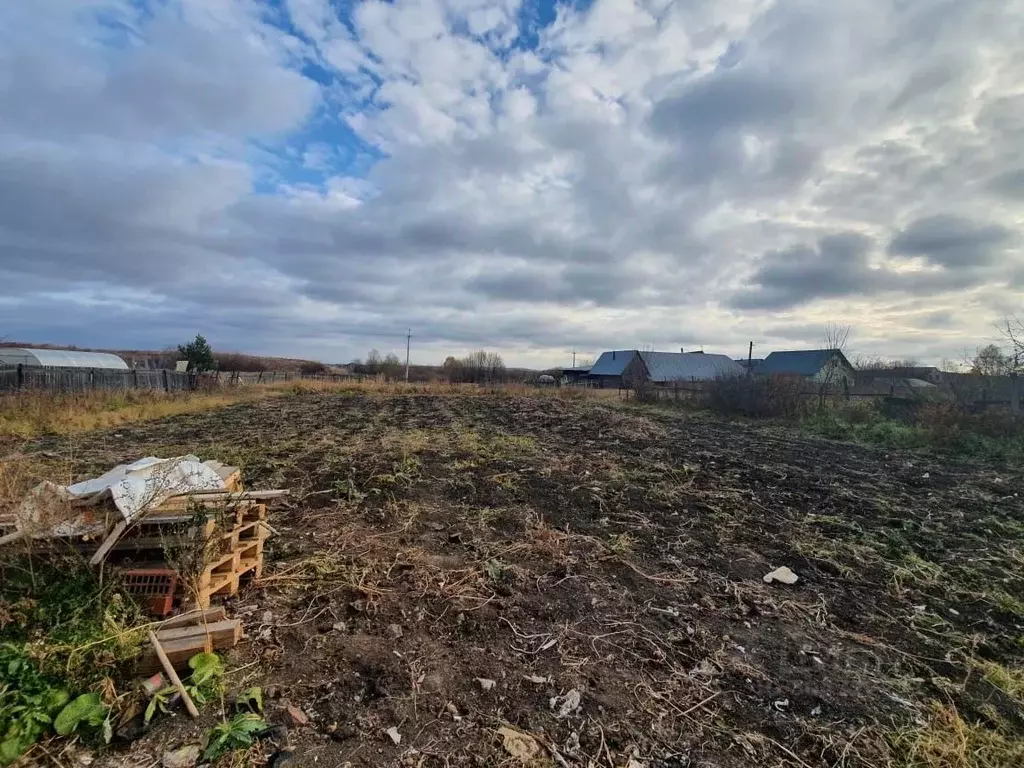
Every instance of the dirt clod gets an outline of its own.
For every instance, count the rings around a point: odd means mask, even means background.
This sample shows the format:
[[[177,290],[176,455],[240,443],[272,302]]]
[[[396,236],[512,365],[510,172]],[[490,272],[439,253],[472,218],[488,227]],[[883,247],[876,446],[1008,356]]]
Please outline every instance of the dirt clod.
[[[300,727],[308,725],[310,721],[308,715],[301,709],[292,705],[288,705],[285,709],[286,714],[290,725],[296,727]]]
[[[197,744],[194,745],[187,745],[174,750],[168,751],[163,754],[161,760],[161,764],[162,768],[192,768],[197,764],[203,748]]]

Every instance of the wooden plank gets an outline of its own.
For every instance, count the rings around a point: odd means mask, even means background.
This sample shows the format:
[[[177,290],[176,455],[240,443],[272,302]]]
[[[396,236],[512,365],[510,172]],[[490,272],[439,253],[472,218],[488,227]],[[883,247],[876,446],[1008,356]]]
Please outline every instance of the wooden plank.
[[[210,623],[205,625],[201,624],[167,629],[161,629],[156,633],[161,642],[184,639],[207,634],[211,639],[214,649],[230,648],[236,646],[242,637],[243,628],[240,621],[236,619],[231,619]]]
[[[165,654],[176,669],[187,668],[188,661],[196,654],[213,650],[211,637],[204,635],[201,635],[179,640],[162,643]],[[148,649],[139,660],[136,669],[137,673],[141,675],[148,675],[162,670],[162,664],[153,649]]]
[[[221,490],[202,490],[187,494],[172,496],[167,499],[164,504],[175,502],[192,500],[211,501],[234,501],[279,499],[290,495],[290,489],[272,489],[270,490],[262,490],[234,492]]]
[[[240,492],[243,490],[242,485],[242,478],[240,469],[229,467],[223,468],[234,470],[225,476],[221,474],[221,478],[227,490],[233,492]]]
[[[116,543],[124,532],[127,526],[127,521],[122,520],[117,523],[112,531],[97,550],[89,562],[91,566],[96,566],[103,562],[107,554]]]
[[[177,689],[183,700],[189,713],[194,719],[199,717],[199,712],[175,670],[173,664],[165,652],[157,636],[152,631],[148,631],[148,637],[158,659],[176,689]]]
[[[22,530],[18,530],[0,537],[0,546],[1,546],[13,543],[25,537],[26,532]]]
[[[222,621],[227,618],[226,609],[219,605],[218,607],[205,610],[190,611],[170,618],[161,623],[157,634],[162,637],[163,631],[171,629],[199,624],[210,624]]]

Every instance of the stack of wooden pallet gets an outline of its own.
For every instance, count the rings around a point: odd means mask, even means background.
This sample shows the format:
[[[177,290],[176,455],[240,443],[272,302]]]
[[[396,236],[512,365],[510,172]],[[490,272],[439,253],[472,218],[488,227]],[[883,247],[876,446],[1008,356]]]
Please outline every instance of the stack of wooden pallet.
[[[261,576],[265,541],[272,529],[267,522],[266,502],[288,495],[286,490],[245,491],[239,468],[208,460],[204,464],[216,472],[224,487],[174,496],[149,509],[129,523],[107,498],[86,507],[87,501],[74,501],[71,505],[85,520],[101,528],[100,536],[23,536],[18,544],[35,553],[56,552],[70,548],[88,556],[92,565],[110,564],[120,570],[126,589],[146,601],[152,612],[163,617],[172,611],[176,602],[194,604],[205,610],[215,597],[236,595],[244,578]]]
[[[107,551],[120,554],[119,563],[127,566],[124,575],[129,585],[135,573],[145,577],[162,568],[172,571],[181,570],[184,562],[189,573],[177,573],[177,584],[184,587],[183,601],[193,601],[201,608],[208,608],[215,597],[236,595],[244,576],[258,577],[262,574],[264,543],[272,529],[267,522],[266,501],[288,495],[286,490],[257,491],[247,492],[242,489],[240,472],[237,468],[214,462],[205,462],[216,470],[225,483],[225,490],[199,492],[170,498],[117,535]],[[136,562],[139,555],[145,560],[153,551],[159,551],[161,562]]]

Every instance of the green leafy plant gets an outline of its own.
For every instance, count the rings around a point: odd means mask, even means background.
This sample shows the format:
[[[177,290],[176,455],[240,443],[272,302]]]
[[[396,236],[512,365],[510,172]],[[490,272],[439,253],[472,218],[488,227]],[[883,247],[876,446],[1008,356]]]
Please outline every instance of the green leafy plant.
[[[254,686],[242,692],[236,699],[236,707],[241,708],[246,708],[255,713],[259,714],[263,714],[263,700],[262,689],[258,686]]]
[[[485,562],[484,567],[485,572],[489,581],[494,584],[500,584],[506,579],[507,569],[504,564],[497,560],[492,559]]]
[[[168,704],[172,695],[177,689],[173,686],[169,686],[155,692],[150,699],[147,705],[144,715],[144,723],[148,725],[158,710],[166,714],[168,713]]]
[[[251,747],[258,734],[268,727],[262,717],[251,712],[240,712],[231,719],[218,724],[209,732],[206,747],[202,756],[202,761],[212,761],[232,750]]]
[[[51,731],[63,736],[75,733],[89,735],[102,725],[105,739],[109,740],[108,708],[102,701],[99,693],[85,693],[71,701],[71,694],[57,682],[43,674],[35,660],[26,655],[26,648],[12,643],[0,644],[0,766],[10,765],[33,746],[40,738]]]
[[[221,660],[215,653],[200,653],[190,658],[189,666],[193,671],[185,685],[187,691],[196,704],[204,704],[220,695],[224,668]]]
[[[222,661],[216,654],[203,652],[190,658],[189,666],[192,671],[191,675],[183,681],[186,691],[197,706],[204,704],[218,697],[221,692],[224,669]],[[156,691],[150,699],[144,714],[144,722],[148,725],[158,710],[167,714],[169,701],[177,691],[176,686],[170,685]],[[260,697],[260,707],[263,699]]]
[[[40,672],[38,665],[25,655],[24,647],[10,643],[0,644],[0,766],[9,765],[25,752],[44,734],[50,730],[53,720],[70,699],[70,694]]]
[[[58,735],[65,736],[72,734],[82,726],[98,727],[106,720],[108,708],[102,701],[98,693],[93,692],[80,695],[70,703],[65,706],[53,721],[54,729]]]

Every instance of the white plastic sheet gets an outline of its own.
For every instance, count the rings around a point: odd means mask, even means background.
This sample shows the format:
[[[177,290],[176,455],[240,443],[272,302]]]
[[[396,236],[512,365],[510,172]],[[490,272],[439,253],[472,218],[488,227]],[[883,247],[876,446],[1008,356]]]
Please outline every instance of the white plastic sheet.
[[[17,523],[19,528],[27,529],[32,536],[68,536],[89,533],[98,526],[81,513],[82,506],[92,506],[110,497],[128,524],[143,516],[148,510],[158,506],[172,496],[207,490],[221,490],[226,487],[217,472],[193,455],[166,459],[146,457],[129,464],[117,466],[99,477],[68,486],[45,482],[36,487],[23,502],[19,510]]]

